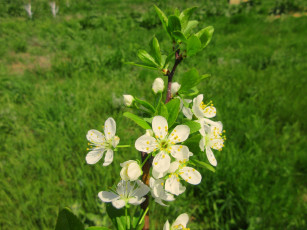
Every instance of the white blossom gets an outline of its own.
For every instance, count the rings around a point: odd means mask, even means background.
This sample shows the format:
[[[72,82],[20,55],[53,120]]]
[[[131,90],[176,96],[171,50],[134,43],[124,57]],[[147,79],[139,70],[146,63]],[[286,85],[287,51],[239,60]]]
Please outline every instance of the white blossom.
[[[24,9],[25,9],[29,17],[32,18],[33,12],[32,14],[31,7],[31,3],[27,3],[29,4],[24,5]]]
[[[155,179],[152,177],[150,177],[150,183],[151,193],[156,202],[163,206],[167,206],[161,201],[174,201],[175,199],[173,195],[165,191],[164,186],[165,183],[163,179]]]
[[[189,218],[188,214],[184,213],[180,215],[179,215],[173,224],[170,226],[168,219],[164,225],[163,230],[191,230],[188,228],[186,228],[186,226],[189,220]]]
[[[135,161],[134,160],[130,160],[125,162],[120,164],[120,165],[122,168],[120,174],[122,180],[129,181],[127,180],[133,181],[137,180],[142,174],[143,173],[141,168],[139,164]]]
[[[171,164],[170,168],[168,172],[170,173],[168,179],[166,179],[165,186],[165,190],[175,195],[179,195],[184,192],[186,188],[180,183],[180,178],[191,184],[196,185],[200,183],[202,178],[201,174],[198,171],[191,167],[186,166],[186,160],[178,162],[176,161],[171,163]]]
[[[124,101],[124,105],[128,107],[130,107],[132,104],[134,100],[134,97],[131,95],[123,95]]]
[[[182,160],[188,158],[189,154],[189,150],[187,146],[175,144],[185,141],[188,137],[190,132],[190,128],[185,125],[177,125],[174,129],[169,135],[168,130],[168,125],[167,121],[164,117],[160,116],[154,116],[152,123],[152,129],[155,135],[154,137],[146,135],[146,134],[140,137],[136,140],[135,145],[136,149],[143,152],[149,153],[157,151],[157,153],[154,153],[153,165],[153,169],[158,172],[164,172],[168,170],[170,165],[171,159],[170,155],[178,160]]]
[[[159,92],[163,92],[164,88],[164,82],[162,78],[156,78],[153,83],[152,88],[153,92],[156,94]]]
[[[116,190],[117,191],[102,191],[98,193],[98,197],[104,202],[112,202],[112,204],[115,208],[119,209],[123,207],[128,204],[137,205],[138,205],[145,201],[146,198],[144,196],[150,191],[149,187],[139,180],[135,182],[133,182],[121,180],[118,184]]]
[[[171,87],[171,93],[172,97],[176,95],[179,90],[181,86],[178,82],[172,82]]]
[[[113,118],[109,117],[105,122],[104,129],[104,134],[98,131],[93,129],[88,131],[87,135],[86,136],[89,142],[88,144],[89,146],[88,150],[90,150],[86,157],[86,160],[88,164],[94,164],[98,162],[103,156],[106,151],[103,166],[107,166],[112,163],[113,159],[113,151],[118,144],[120,140],[118,136],[115,136],[116,130],[116,123]]]
[[[212,150],[213,149],[221,151],[224,146],[224,144],[225,136],[222,136],[222,133],[223,127],[221,122],[215,122],[208,119],[202,119],[200,123],[201,123],[201,128],[199,132],[201,133],[202,137],[200,141],[199,146],[202,151],[206,150],[206,154],[209,161],[211,165],[216,166],[217,162]],[[207,124],[209,123],[210,125]]]
[[[216,113],[216,109],[212,104],[210,105],[205,105],[203,101],[203,94],[198,95],[194,100],[193,98],[193,104],[192,109],[194,114],[198,119],[205,118],[210,118],[215,117]]]

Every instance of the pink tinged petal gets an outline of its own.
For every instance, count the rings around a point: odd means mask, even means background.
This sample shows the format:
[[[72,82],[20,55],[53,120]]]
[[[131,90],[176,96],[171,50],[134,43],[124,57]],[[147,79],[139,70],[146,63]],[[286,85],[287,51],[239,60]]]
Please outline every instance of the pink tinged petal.
[[[170,230],[170,225],[168,220],[167,220],[163,227],[163,230]]]
[[[109,118],[105,121],[104,130],[105,135],[107,140],[108,140],[114,137],[116,132],[116,123],[114,119],[110,117],[111,118]]]
[[[115,200],[119,199],[120,196],[112,192],[104,191],[102,191],[98,193],[98,197],[104,202],[111,202]]]
[[[168,132],[168,125],[167,121],[164,117],[160,116],[155,116],[153,119],[152,124],[152,128],[154,133],[156,137],[156,138],[163,139],[164,139]]]
[[[177,159],[175,160],[184,160],[189,158],[189,150],[187,146],[181,145],[175,145],[171,147],[171,155],[175,158]]]
[[[124,200],[120,199],[112,201],[112,205],[116,208],[119,209],[124,207],[126,203],[125,202]]]
[[[104,150],[92,150],[94,151],[90,151],[86,156],[86,160],[87,164],[94,164],[98,162],[102,157],[104,153]]]
[[[192,119],[193,114],[191,109],[189,108],[183,107],[182,110],[182,112],[187,119],[190,120]]]
[[[139,151],[140,151],[148,153],[152,152],[156,149],[158,144],[157,143],[156,139],[153,137],[149,136],[145,134],[137,139],[135,143],[135,148]]]
[[[205,137],[202,137],[199,143],[199,148],[200,146],[201,151],[204,151],[205,147]]]
[[[209,161],[211,165],[216,166],[217,164],[216,158],[215,157],[210,147],[206,147],[206,154]]]
[[[160,153],[156,155],[153,161],[153,167],[155,171],[160,172],[164,172],[168,170],[170,166],[170,163],[171,159],[169,155],[163,152],[160,152]]]
[[[201,103],[203,99],[203,95],[201,94],[199,95],[195,98],[193,100],[193,104],[192,108],[193,112],[197,118],[202,118],[204,117],[203,112],[203,111],[200,106],[201,106]]]
[[[104,161],[103,166],[107,166],[111,164],[113,161],[113,150],[109,149],[108,149],[106,153]]]
[[[105,142],[105,138],[103,134],[100,132],[96,130],[92,129],[93,130],[89,130],[86,136],[86,137],[88,141],[93,143],[96,144],[101,144]]]
[[[203,111],[204,116],[208,118],[211,118],[216,116],[216,108],[212,106],[207,106]]]
[[[179,215],[175,221],[172,225],[172,227],[176,226],[177,225],[181,225],[186,228],[186,226],[189,220],[189,218],[188,214],[184,213],[180,215]]]
[[[179,171],[180,176],[187,182],[191,184],[196,185],[200,183],[202,178],[201,174],[198,171],[191,167],[184,167]]]
[[[185,141],[188,137],[190,133],[190,128],[188,126],[184,125],[177,125],[169,136],[169,140],[174,143],[177,143]]]

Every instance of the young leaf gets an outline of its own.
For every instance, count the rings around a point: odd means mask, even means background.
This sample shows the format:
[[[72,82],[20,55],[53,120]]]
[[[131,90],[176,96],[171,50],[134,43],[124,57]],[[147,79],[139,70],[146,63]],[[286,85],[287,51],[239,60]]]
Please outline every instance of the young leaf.
[[[183,75],[181,79],[181,87],[179,91],[180,92],[186,92],[188,91],[199,83],[199,75],[198,71],[194,68],[191,69],[185,73]]]
[[[201,50],[201,45],[202,45],[200,40],[197,36],[193,35],[188,39],[187,44],[187,56],[192,56],[194,55]]]
[[[118,209],[114,208],[112,204],[106,204],[106,211],[108,215],[112,221],[115,226],[116,229],[119,230],[126,230],[127,228],[126,223],[126,219],[124,209]],[[130,216],[128,216],[128,217],[130,221]]]
[[[202,137],[200,134],[196,134],[198,135],[195,135],[189,138],[184,142],[182,144],[187,146],[192,153],[202,152],[201,151],[199,147],[199,143]]]
[[[156,67],[160,66],[156,63],[155,59],[146,51],[144,50],[139,50],[137,56],[138,54],[138,56],[145,64],[151,66]]]
[[[156,111],[156,115],[160,115],[167,119],[168,119],[168,114],[169,116],[168,111],[166,105],[161,101]]]
[[[159,9],[156,5],[154,5],[156,12],[161,21],[163,28],[167,31],[168,20],[166,16],[163,11]]]
[[[180,14],[179,18],[181,22],[183,30],[185,28],[187,24],[189,19],[193,13],[197,8],[198,7],[193,7],[191,8],[186,9]]]
[[[70,209],[66,208],[65,208],[61,210],[58,216],[57,222],[56,225],[55,230],[84,230],[84,227],[81,221],[72,213]]]
[[[170,53],[167,57],[164,64],[163,68],[164,68],[168,65],[170,61],[175,55],[175,52],[177,51],[174,51]]]
[[[190,21],[186,24],[188,25],[184,28],[186,29],[183,29],[183,33],[187,38],[189,35],[191,30],[197,26],[199,22],[194,20],[192,21]]]
[[[214,172],[215,172],[215,168],[209,164],[195,159],[194,158],[190,160],[192,161],[192,162],[196,164],[196,165],[201,167],[206,168],[211,171]]]
[[[172,15],[168,17],[168,31],[171,36],[172,32],[177,31],[181,31],[181,25],[180,21],[178,17],[174,15]]]
[[[178,98],[174,98],[176,99],[173,99],[166,104],[167,109],[168,113],[168,119],[167,119],[169,127],[171,127],[174,123],[176,120],[179,113],[180,107],[180,100]]]
[[[172,37],[174,37],[176,41],[180,41],[185,42],[187,39],[184,34],[180,31],[176,31],[172,32]]]
[[[135,101],[141,105],[143,106],[150,111],[150,112],[155,113],[156,110],[155,109],[151,104],[143,100],[141,100],[135,97]]]
[[[132,62],[125,62],[125,64],[128,64],[140,67],[149,69],[156,70],[157,68],[150,65],[150,66],[143,64],[136,63]]]
[[[206,47],[209,43],[211,40],[213,35],[214,29],[212,26],[209,26],[201,30],[197,33],[195,34],[199,39],[201,42],[202,49]]]
[[[150,43],[152,53],[157,64],[158,63],[160,67],[161,65],[161,53],[159,43],[156,37],[153,37],[153,38]]]
[[[126,112],[122,115],[132,120],[141,127],[146,130],[147,129],[151,129],[151,128],[148,123],[141,118],[136,115],[129,112]]]
[[[190,134],[194,133],[200,130],[201,126],[198,122],[193,121],[190,121],[186,122],[183,124],[189,126],[190,130]]]

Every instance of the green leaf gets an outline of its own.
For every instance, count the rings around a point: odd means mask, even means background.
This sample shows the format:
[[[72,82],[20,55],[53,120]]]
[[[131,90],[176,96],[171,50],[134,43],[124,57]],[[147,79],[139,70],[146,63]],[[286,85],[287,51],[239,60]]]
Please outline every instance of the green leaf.
[[[97,226],[94,226],[86,228],[86,230],[111,230],[109,229],[110,228]]]
[[[144,63],[149,66],[157,67],[159,66],[156,62],[155,60],[147,51],[143,50],[139,50],[137,56],[138,54],[138,56],[143,62]]]
[[[146,108],[147,109],[152,113],[155,113],[156,110],[155,109],[151,104],[143,100],[141,100],[135,97],[135,101]]]
[[[163,11],[159,9],[156,5],[154,5],[156,12],[161,21],[163,28],[167,31],[168,20],[166,16]]]
[[[169,116],[168,111],[166,105],[161,101],[159,104],[158,109],[157,107],[156,115],[159,115],[164,117],[164,118],[168,119],[168,114]]]
[[[192,56],[194,55],[201,50],[201,45],[202,45],[200,40],[197,36],[193,35],[187,40],[187,56]]]
[[[175,41],[180,41],[185,42],[187,39],[184,34],[180,31],[175,31],[173,32],[172,33],[172,37],[173,37],[177,40]]]
[[[124,208],[120,209],[118,209],[114,208],[112,204],[106,204],[106,211],[108,215],[111,219],[117,230],[125,230],[127,229],[126,222],[126,218]],[[130,216],[128,216],[129,220],[130,222]]]
[[[197,160],[193,158],[194,159],[191,159],[192,162],[196,164],[196,165],[207,169],[213,172],[214,172],[216,171],[214,167],[207,163]]]
[[[150,43],[152,53],[156,62],[160,65],[158,66],[161,66],[161,53],[159,43],[156,37],[153,37],[153,38]]]
[[[176,99],[173,99],[169,101],[166,105],[166,106],[168,113],[168,117],[167,122],[168,120],[168,126],[171,127],[174,123],[176,120],[179,113],[180,107],[180,101],[177,97]]]
[[[184,73],[181,79],[181,87],[179,91],[180,92],[186,92],[188,91],[199,83],[199,75],[198,71],[194,68],[193,68],[188,71]]]
[[[58,217],[56,225],[55,230],[84,230],[84,226],[80,220],[72,213],[70,209],[66,208],[65,208],[61,210],[58,216]]]
[[[198,7],[194,7],[186,9],[180,14],[179,19],[180,19],[183,30],[187,27],[188,22],[190,18],[193,13],[197,8]]]
[[[206,78],[211,77],[211,74],[203,74],[205,75],[201,75],[199,79],[202,80]]]
[[[189,121],[182,124],[185,125],[189,126],[190,130],[190,134],[194,133],[200,130],[201,126],[198,122],[193,121]]]
[[[187,24],[187,25],[183,31],[184,35],[188,37],[189,33],[190,35],[191,30],[197,26],[199,22],[194,20],[193,21],[189,21]]]
[[[168,17],[168,26],[167,28],[170,35],[173,33],[171,32],[177,31],[181,31],[181,25],[180,21],[178,17],[174,15],[172,15]]]
[[[195,35],[200,39],[201,43],[202,49],[206,47],[208,45],[212,38],[214,32],[214,28],[211,26],[209,26],[201,30],[197,33]]]
[[[175,57],[175,52],[177,51],[174,51],[170,53],[167,57],[164,64],[163,68],[166,67],[172,58]]]
[[[142,223],[139,224],[139,222],[141,218],[144,211],[142,212],[136,211],[133,216],[132,221],[132,225],[133,229],[137,229],[135,230],[142,229],[144,226],[145,222],[143,220]]]
[[[126,112],[122,115],[130,119],[140,126],[141,127],[146,130],[147,129],[151,129],[151,128],[148,123],[141,118],[136,115],[129,112]]]
[[[132,62],[125,62],[125,64],[135,65],[136,66],[145,68],[150,69],[156,70],[157,68],[158,67],[154,67],[150,65],[150,66],[143,64],[136,63]]]
[[[193,136],[188,138],[187,140],[182,143],[182,144],[187,146],[192,153],[197,153],[201,151],[199,147],[199,143],[202,137],[200,134],[196,134],[198,135],[193,135]]]

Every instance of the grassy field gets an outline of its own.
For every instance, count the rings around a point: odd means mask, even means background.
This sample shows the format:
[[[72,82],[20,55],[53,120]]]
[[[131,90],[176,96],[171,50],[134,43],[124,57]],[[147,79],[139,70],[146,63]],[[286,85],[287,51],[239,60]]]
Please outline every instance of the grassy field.
[[[121,143],[134,145],[134,141],[144,132],[121,115],[126,110],[122,104],[122,94],[133,94],[145,99],[151,100],[151,85],[158,72],[125,65],[125,61],[136,61],[137,49],[148,48],[148,43],[155,33],[165,51],[169,46],[169,41],[152,7],[153,1],[84,1],[70,1],[69,7],[62,1],[58,17],[53,18],[45,1],[33,2],[34,19],[29,19],[18,1],[1,5],[0,16],[0,168],[0,229],[54,229],[59,208],[69,206],[88,225],[112,225],[105,213],[105,207],[98,199],[97,194],[115,182],[119,178],[112,173],[120,169],[119,163],[125,160],[137,158],[139,153],[133,148],[119,151],[112,165],[106,168],[99,164],[92,166],[86,164],[85,159],[87,144],[85,136],[90,128],[100,129],[106,118],[112,116],[116,120]],[[190,229],[306,229],[307,201],[306,167],[307,163],[306,147],[307,17],[291,17],[291,10],[302,10],[300,1],[279,18],[268,14],[279,5],[274,1],[259,1],[253,6],[229,7],[221,1],[205,1],[201,5],[195,1],[155,1],[163,11],[170,13],[174,7],[182,9],[196,5],[201,6],[193,17],[201,21],[198,30],[211,24],[215,29],[213,40],[203,52],[181,64],[176,76],[194,66],[201,73],[211,73],[212,77],[204,81],[200,88],[207,99],[213,101],[218,112],[217,119],[222,121],[227,132],[227,142],[222,152],[216,154],[219,163],[216,173],[202,170],[203,180],[200,186],[188,186],[188,190],[167,208],[153,204],[151,229],[161,229],[166,219],[173,220],[184,211],[190,214]]]

